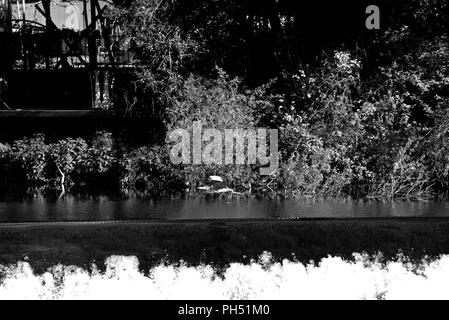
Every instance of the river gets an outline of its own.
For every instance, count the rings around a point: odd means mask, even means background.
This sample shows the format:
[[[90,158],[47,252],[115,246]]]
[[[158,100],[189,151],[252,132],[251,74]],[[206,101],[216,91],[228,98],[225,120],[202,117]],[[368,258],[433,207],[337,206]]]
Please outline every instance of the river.
[[[410,202],[406,201],[384,202],[345,199],[323,200],[310,199],[294,200],[215,199],[202,198],[165,200],[120,199],[103,196],[90,197],[80,196],[67,196],[61,199],[41,196],[35,196],[17,200],[0,200],[0,222],[43,222],[66,221],[98,221],[121,220],[168,220],[191,219],[238,219],[295,218],[376,218],[399,217],[449,217],[449,202]]]

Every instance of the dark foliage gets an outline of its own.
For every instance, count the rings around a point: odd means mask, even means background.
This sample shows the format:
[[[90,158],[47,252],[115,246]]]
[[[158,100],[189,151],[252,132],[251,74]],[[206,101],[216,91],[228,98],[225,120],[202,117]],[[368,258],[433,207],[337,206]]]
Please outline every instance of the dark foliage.
[[[158,128],[159,140],[150,146],[128,146],[107,135],[92,144],[76,138],[48,144],[42,136],[17,141],[11,145],[0,145],[0,172],[3,187],[14,172],[16,179],[34,187],[54,185],[81,186],[108,178],[123,189],[138,188],[153,193],[193,190],[211,174],[223,175],[233,188],[247,194],[273,193],[287,197],[307,196],[361,196],[375,198],[427,199],[439,193],[447,194],[449,187],[448,131],[449,127],[449,4],[444,0],[425,0],[377,1],[381,11],[381,30],[367,30],[365,25],[367,1],[309,1],[307,5],[294,0],[200,1],[137,0],[121,2],[108,13],[108,19],[123,31],[118,44],[134,53],[138,68],[120,86],[116,102],[126,116],[143,118]],[[201,120],[216,129],[268,127],[280,129],[281,168],[277,174],[267,178],[259,176],[252,166],[175,166],[170,163],[165,135],[172,128],[190,128],[194,120]]]

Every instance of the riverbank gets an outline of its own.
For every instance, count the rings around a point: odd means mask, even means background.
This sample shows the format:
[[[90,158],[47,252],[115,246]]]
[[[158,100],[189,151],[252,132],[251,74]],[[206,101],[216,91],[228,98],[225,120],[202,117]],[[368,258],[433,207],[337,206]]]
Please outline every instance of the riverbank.
[[[142,271],[161,263],[177,263],[182,260],[191,265],[207,263],[221,268],[232,262],[247,263],[256,258],[264,251],[269,251],[275,259],[294,258],[301,262],[317,261],[329,255],[351,259],[354,252],[373,254],[382,253],[385,259],[394,259],[400,251],[411,260],[420,260],[426,256],[433,257],[449,253],[449,218],[390,218],[388,219],[316,219],[294,220],[196,220],[169,222],[165,221],[155,222],[97,222],[0,224],[0,265],[10,264],[25,260],[29,262],[36,272],[41,272],[56,264],[75,265],[88,268],[94,263],[100,268],[104,267],[104,259],[112,255],[132,255],[138,257]]]

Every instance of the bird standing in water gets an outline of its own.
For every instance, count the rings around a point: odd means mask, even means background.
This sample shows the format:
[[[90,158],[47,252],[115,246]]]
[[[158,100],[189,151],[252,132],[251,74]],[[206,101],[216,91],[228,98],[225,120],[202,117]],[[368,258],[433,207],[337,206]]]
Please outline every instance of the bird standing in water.
[[[208,193],[220,194],[225,193],[237,194],[242,195],[242,193],[236,192],[232,189],[227,186],[222,177],[218,176],[209,176],[209,185],[200,187],[197,189],[206,191]]]

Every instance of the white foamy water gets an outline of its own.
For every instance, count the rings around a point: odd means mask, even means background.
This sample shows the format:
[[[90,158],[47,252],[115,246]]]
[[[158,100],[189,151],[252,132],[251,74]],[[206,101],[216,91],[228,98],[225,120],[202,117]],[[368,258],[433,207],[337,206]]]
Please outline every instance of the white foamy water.
[[[193,267],[183,265],[173,266],[157,266],[145,273],[139,272],[139,263],[137,257],[111,256],[106,261],[106,272],[100,272],[94,267],[92,272],[78,267],[58,265],[43,274],[36,275],[27,262],[20,262],[12,266],[0,266],[0,299],[275,299],[449,299],[449,256],[445,255],[431,262],[424,261],[418,265],[414,265],[402,258],[381,265],[375,257],[354,253],[354,259],[349,262],[335,256],[322,259],[318,265],[301,263],[288,260],[273,263],[269,253],[263,253],[259,260],[248,265],[233,263],[219,276],[211,266],[204,265]]]

